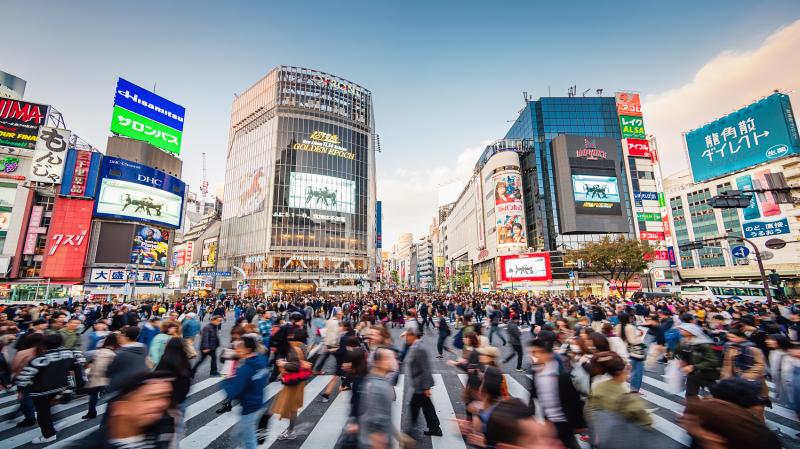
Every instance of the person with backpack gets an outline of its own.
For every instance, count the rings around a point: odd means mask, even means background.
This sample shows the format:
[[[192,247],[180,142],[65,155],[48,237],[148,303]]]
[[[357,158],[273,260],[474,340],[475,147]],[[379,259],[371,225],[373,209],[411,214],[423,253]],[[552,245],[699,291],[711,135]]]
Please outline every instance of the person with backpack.
[[[675,357],[681,361],[681,370],[686,376],[686,397],[697,397],[700,389],[713,385],[719,378],[722,365],[722,356],[712,347],[713,342],[704,332],[700,326],[692,323],[683,323],[677,326],[682,337],[681,341],[675,349]]]
[[[741,327],[735,327],[728,332],[727,337],[729,342],[724,353],[720,377],[725,379],[734,377],[744,379],[759,386],[761,395],[764,405],[753,407],[753,411],[761,421],[765,423],[764,406],[768,404],[769,391],[766,381],[766,365],[763,353],[755,344],[749,341]]]
[[[521,333],[518,324],[518,319],[514,318],[509,320],[507,324],[506,331],[508,336],[508,340],[513,350],[503,361],[504,364],[508,362],[513,358],[517,356],[516,371],[521,372],[523,371],[522,366],[523,356],[521,340]]]

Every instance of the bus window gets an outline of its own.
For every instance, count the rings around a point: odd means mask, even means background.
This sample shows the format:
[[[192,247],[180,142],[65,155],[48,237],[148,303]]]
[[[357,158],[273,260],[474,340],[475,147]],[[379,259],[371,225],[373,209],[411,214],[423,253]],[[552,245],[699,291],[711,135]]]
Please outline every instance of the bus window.
[[[703,292],[707,291],[707,287],[705,286],[684,286],[680,288],[682,292],[692,293]]]
[[[732,287],[721,287],[720,289],[721,293],[720,294],[724,296],[732,296],[736,295],[736,289]]]

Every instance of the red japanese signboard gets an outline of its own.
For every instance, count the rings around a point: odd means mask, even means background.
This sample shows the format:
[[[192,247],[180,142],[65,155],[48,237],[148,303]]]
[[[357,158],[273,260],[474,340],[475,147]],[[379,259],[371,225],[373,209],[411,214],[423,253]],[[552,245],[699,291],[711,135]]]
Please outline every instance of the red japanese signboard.
[[[552,280],[552,273],[550,257],[550,253],[532,253],[499,257],[500,271],[500,277],[501,281],[506,282],[534,281],[543,281]]]
[[[642,115],[640,97],[638,93],[622,92],[616,92],[615,97],[618,115],[633,116],[641,117]]]
[[[638,139],[632,139],[628,138],[630,139],[625,139],[629,156],[647,158],[652,160],[652,154],[648,140]]]
[[[41,272],[41,277],[63,280],[82,280],[83,272],[90,234],[93,206],[93,200],[58,197],[55,200]]]
[[[667,250],[655,250],[650,253],[644,255],[644,260],[649,261],[665,261],[669,259],[669,255]]]
[[[640,240],[660,241],[664,241],[664,232],[646,231],[640,231]]]

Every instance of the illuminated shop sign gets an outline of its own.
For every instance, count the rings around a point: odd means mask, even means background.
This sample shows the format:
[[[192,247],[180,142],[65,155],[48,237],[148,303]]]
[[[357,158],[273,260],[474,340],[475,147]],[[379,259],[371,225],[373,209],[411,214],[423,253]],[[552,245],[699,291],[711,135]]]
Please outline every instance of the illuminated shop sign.
[[[156,147],[176,155],[180,154],[184,120],[185,108],[119,77],[114,102],[114,110],[112,118],[111,131],[116,134],[147,142]]]
[[[20,161],[19,157],[7,156],[0,160],[0,178],[19,180],[24,180],[27,178],[22,175],[16,174],[19,167]]]
[[[657,192],[634,192],[634,199],[637,201],[647,200],[654,201],[658,201],[659,197]]]
[[[314,220],[344,223],[346,222],[346,218],[342,216],[328,215],[324,214],[312,213],[301,212],[279,211],[275,211],[272,216],[276,218],[300,218]]]
[[[350,160],[355,160],[355,153],[341,146],[341,141],[337,134],[332,134],[320,131],[315,131],[310,134],[309,139],[303,139],[302,142],[294,143],[292,147],[294,150],[305,151],[327,154],[331,156],[340,157]]]
[[[596,141],[591,139],[584,139],[584,148],[580,149],[576,151],[576,157],[581,158],[588,160],[592,160],[607,159],[607,152],[596,148]]]
[[[640,231],[639,236],[640,240],[663,241],[665,236],[663,232],[645,231]]]
[[[56,197],[50,223],[46,252],[41,271],[41,276],[59,279],[82,279],[84,262],[89,246],[87,237],[91,228],[93,204],[91,200]]]
[[[167,258],[170,234],[168,230],[164,230],[149,226],[143,225],[137,225],[132,247],[130,258],[130,263],[154,267],[167,267]]]
[[[650,148],[649,142],[647,140],[637,139],[625,139],[628,155],[634,157],[639,157],[643,158],[652,159],[653,157],[653,153]]]
[[[620,198],[618,188],[617,178],[608,176],[580,175],[572,175],[574,197],[575,201],[580,202],[611,203],[620,203]]]
[[[621,135],[623,139],[629,138],[640,139],[645,139],[646,137],[642,117],[633,116],[619,115]]]
[[[64,196],[89,197],[94,197],[95,193],[102,155],[98,152],[70,149],[67,155],[62,183],[60,190],[60,194]]]
[[[159,284],[164,283],[165,277],[165,272],[161,271],[138,269],[140,270],[112,269],[99,269],[91,269],[90,279],[90,283],[95,284],[124,284],[132,281],[136,278],[137,284]]]
[[[615,99],[618,115],[635,116],[641,117],[642,115],[640,97],[639,93],[621,92],[617,92],[615,95]]]
[[[637,217],[638,221],[651,222],[662,222],[662,217],[660,213],[644,212],[637,212]]]
[[[28,149],[34,149],[39,132],[39,128],[44,125],[49,111],[49,106],[16,100],[0,98],[0,146],[14,147]]]

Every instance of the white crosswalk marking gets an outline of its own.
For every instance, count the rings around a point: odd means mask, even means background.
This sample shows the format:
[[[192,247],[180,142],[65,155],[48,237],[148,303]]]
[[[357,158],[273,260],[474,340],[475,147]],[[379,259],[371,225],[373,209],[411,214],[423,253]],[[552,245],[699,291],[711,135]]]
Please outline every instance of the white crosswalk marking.
[[[396,386],[395,387],[395,400],[392,405],[392,411],[393,427],[396,432],[401,432],[401,421],[404,402],[405,375],[400,375]],[[395,438],[395,447],[399,449],[399,440]]]
[[[291,442],[277,441],[277,436],[288,427],[288,421],[275,418],[271,421],[269,438],[262,448],[269,449],[283,449],[289,447],[305,449],[333,449],[346,422],[349,410],[350,392],[341,392],[330,404],[316,404],[306,415],[302,414],[319,395],[333,376],[318,376],[307,383],[300,418],[311,429],[310,433],[299,432],[297,441]],[[218,415],[211,413],[225,398],[225,393],[219,389],[220,378],[210,378],[191,386],[190,401],[197,395],[205,396],[189,405],[186,410],[185,421],[192,420],[192,432],[186,435],[180,445],[181,449],[219,448],[238,444],[227,435],[240,416],[236,411]],[[466,382],[466,374],[453,374],[438,374],[434,375],[436,385],[432,390],[432,399],[444,433],[443,437],[422,437],[417,441],[420,448],[437,449],[465,449],[466,445],[454,421],[455,416],[454,405],[461,393],[460,385]],[[663,390],[663,382],[648,373],[645,377],[646,390],[641,390],[648,408],[656,408],[659,414],[652,414],[656,431],[684,445],[689,443],[688,435],[676,422],[684,407],[676,398]],[[56,421],[59,439],[53,444],[39,447],[59,449],[77,441],[98,428],[99,418],[88,425],[79,417],[86,412],[85,398],[80,398],[69,405],[53,407],[61,413]],[[0,447],[7,449],[36,447],[29,444],[32,439],[41,435],[38,427],[19,429],[13,428],[13,422],[0,423]],[[784,416],[789,409],[767,411],[768,426],[791,438],[800,430],[800,424],[791,416]],[[392,406],[394,428],[401,431],[402,414],[409,398],[405,396],[406,376],[401,374],[396,389],[396,399]],[[505,374],[510,395],[528,402],[527,376]],[[271,383],[266,390],[267,399],[274,397],[282,387],[279,383]],[[424,426],[424,417],[419,417],[421,430]],[[102,403],[97,410],[102,413],[106,406]]]
[[[432,437],[431,440],[434,449],[466,449],[466,445],[458,427],[455,421],[456,416],[441,374],[433,374],[435,387],[431,389],[431,398],[437,414],[443,434],[443,437]]]
[[[318,376],[306,384],[304,392],[304,399],[302,407],[297,414],[301,413],[303,409],[307,408],[312,401],[322,392],[330,380],[331,376]],[[278,416],[274,416],[270,421],[269,426],[269,435],[264,444],[259,447],[270,448],[280,434],[288,428],[288,419],[278,419]]]
[[[210,422],[182,439],[180,443],[180,447],[185,449],[204,448],[213,442],[215,438],[230,428],[237,423],[240,416],[241,408],[237,406],[234,411],[225,413]],[[265,389],[265,401],[271,399],[280,389],[281,385],[275,382],[268,385]],[[191,419],[187,417],[186,420]]]

